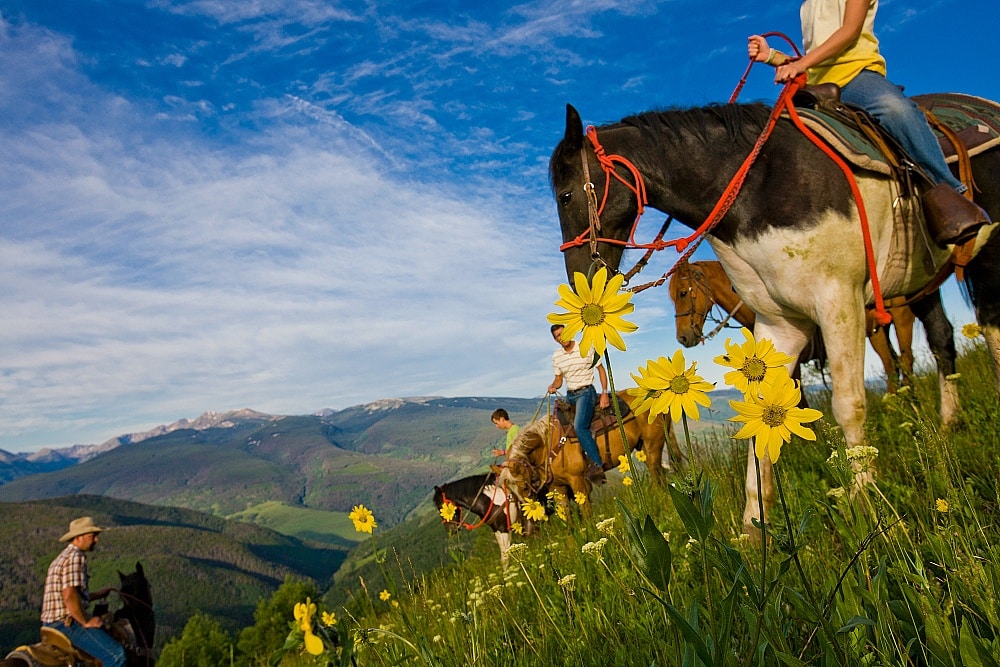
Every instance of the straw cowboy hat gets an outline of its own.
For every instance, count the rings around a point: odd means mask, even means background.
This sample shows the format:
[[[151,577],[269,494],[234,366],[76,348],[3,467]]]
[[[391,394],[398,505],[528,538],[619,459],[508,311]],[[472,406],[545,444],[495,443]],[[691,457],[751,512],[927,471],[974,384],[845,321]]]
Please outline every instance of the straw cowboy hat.
[[[71,521],[68,532],[60,538],[60,542],[68,542],[79,536],[92,533],[98,533],[104,530],[96,525],[91,517],[87,516]]]

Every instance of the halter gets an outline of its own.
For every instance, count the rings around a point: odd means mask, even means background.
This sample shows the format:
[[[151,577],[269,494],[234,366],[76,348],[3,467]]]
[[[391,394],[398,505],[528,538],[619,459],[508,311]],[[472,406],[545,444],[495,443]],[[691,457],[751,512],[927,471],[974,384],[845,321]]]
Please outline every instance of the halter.
[[[494,483],[494,491],[490,498],[490,504],[485,514],[478,523],[474,524],[465,523],[462,519],[462,509],[472,512],[471,509],[449,499],[443,489],[441,491],[442,501],[442,505],[447,502],[455,505],[457,513],[457,519],[447,520],[442,519],[445,524],[453,524],[470,531],[485,525],[489,517],[492,513],[494,507],[501,507],[496,502],[496,494],[501,488]],[[510,532],[510,514],[506,504],[501,508],[506,518],[507,532]],[[484,492],[486,484],[483,484],[480,488],[475,497],[486,494]],[[509,502],[510,496],[506,488],[503,491]]]
[[[687,262],[678,262],[675,268],[675,277],[679,280],[687,280],[692,286],[692,290],[696,289],[705,295],[710,305],[702,316],[702,324],[699,328],[699,343],[711,339],[720,332],[744,305],[742,298],[732,310],[728,311],[719,304],[713,295],[704,272]],[[697,312],[692,298],[690,308],[683,312],[676,312],[675,321],[685,316],[690,316],[690,328],[695,329],[695,323]],[[717,323],[714,329],[707,334],[702,333],[704,328],[704,323],[710,320]],[[725,317],[718,319],[711,313],[715,307],[726,313]],[[689,270],[683,274],[678,269],[682,266],[687,266]]]

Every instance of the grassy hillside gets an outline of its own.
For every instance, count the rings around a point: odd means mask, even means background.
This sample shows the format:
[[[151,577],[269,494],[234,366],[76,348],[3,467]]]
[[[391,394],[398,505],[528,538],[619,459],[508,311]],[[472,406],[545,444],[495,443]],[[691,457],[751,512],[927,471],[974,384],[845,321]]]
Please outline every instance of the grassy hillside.
[[[987,352],[982,345],[963,351],[957,381],[965,412],[956,429],[942,429],[937,417],[936,378],[925,372],[908,391],[888,398],[872,393],[869,398],[869,443],[879,451],[845,451],[842,437],[830,418],[816,424],[817,442],[795,439],[784,447],[776,468],[781,490],[769,522],[770,539],[758,545],[741,536],[746,444],[719,432],[696,443],[696,460],[688,472],[671,475],[672,489],[651,487],[637,464],[633,486],[623,486],[619,475],[593,495],[591,511],[565,522],[550,513],[539,536],[518,541],[509,571],[502,570],[487,530],[481,530],[470,556],[455,548],[456,562],[426,574],[411,566],[411,554],[421,552],[410,536],[433,534],[434,516],[382,532],[357,549],[318,609],[338,612],[339,623],[316,633],[348,640],[360,664],[503,665],[603,664],[612,665],[993,665],[1000,664],[1000,548],[995,527],[1000,521],[1000,405]],[[290,653],[282,665],[319,664],[341,652],[327,640],[326,653],[315,661]],[[852,494],[856,472],[875,471],[875,482]],[[449,562],[448,539],[438,527],[436,558]],[[828,416],[830,403],[817,394],[812,402]],[[387,556],[372,559],[372,545]],[[862,468],[853,468],[845,459],[849,454]]]
[[[140,560],[152,585],[160,641],[180,631],[190,614],[199,610],[219,618],[230,630],[251,623],[256,602],[269,596],[289,575],[327,582],[346,556],[346,548],[295,539],[267,529],[178,508],[157,507],[93,496],[73,496],[25,503],[0,504],[0,527],[5,538],[0,543],[0,632],[0,650],[36,638],[45,570],[64,545],[57,541],[73,518],[88,514],[109,531],[103,534],[97,550],[90,556],[91,589],[118,584],[116,571],[130,572]]]

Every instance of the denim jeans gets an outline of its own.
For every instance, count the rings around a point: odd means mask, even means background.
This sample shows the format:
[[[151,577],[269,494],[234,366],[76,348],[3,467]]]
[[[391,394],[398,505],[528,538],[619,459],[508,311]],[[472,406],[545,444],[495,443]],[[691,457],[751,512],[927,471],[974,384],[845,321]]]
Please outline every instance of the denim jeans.
[[[124,667],[126,660],[123,647],[111,638],[106,632],[98,628],[86,628],[75,622],[69,625],[61,622],[43,624],[61,632],[68,637],[74,646],[85,651],[94,657],[102,661],[104,667]]]
[[[575,413],[574,428],[578,439],[585,454],[590,461],[600,466],[602,462],[597,444],[590,430],[590,425],[593,418],[597,395],[594,385],[567,392],[567,400],[575,403]]]
[[[880,124],[892,135],[915,162],[937,184],[945,183],[962,193],[966,188],[952,173],[947,166],[938,141],[929,126],[924,115],[913,101],[905,96],[901,90],[883,76],[870,70],[864,70],[842,88],[841,98],[844,102],[864,109],[879,120]]]

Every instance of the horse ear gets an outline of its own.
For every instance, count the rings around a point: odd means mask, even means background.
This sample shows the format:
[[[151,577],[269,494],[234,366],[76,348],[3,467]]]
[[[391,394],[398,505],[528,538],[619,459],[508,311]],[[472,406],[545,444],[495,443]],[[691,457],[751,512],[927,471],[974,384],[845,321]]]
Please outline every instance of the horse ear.
[[[144,576],[143,566],[142,566],[141,562],[137,561],[136,564],[136,572],[140,575]]]
[[[566,146],[573,149],[577,149],[582,147],[584,138],[582,121],[578,111],[570,104],[566,104],[566,127],[563,141]]]

